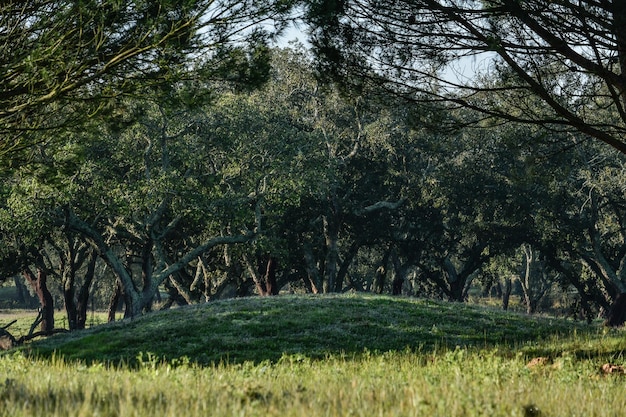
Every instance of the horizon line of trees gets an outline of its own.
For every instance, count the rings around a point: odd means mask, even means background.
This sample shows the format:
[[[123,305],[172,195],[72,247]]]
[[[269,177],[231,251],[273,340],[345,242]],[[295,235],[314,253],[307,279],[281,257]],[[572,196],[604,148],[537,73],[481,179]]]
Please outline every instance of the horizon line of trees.
[[[581,309],[589,316],[603,311],[612,325],[626,320],[626,267],[624,181],[626,78],[626,9],[614,2],[393,0],[385,1],[209,1],[203,0],[140,2],[113,0],[80,2],[30,0],[0,4],[0,73],[3,77],[0,98],[0,242],[2,278],[21,275],[40,299],[42,332],[50,331],[55,319],[50,286],[59,287],[71,329],[84,327],[86,306],[96,288],[109,291],[111,316],[122,300],[129,318],[151,310],[164,287],[170,295],[164,306],[253,293],[272,296],[288,284],[316,294],[350,290],[414,294],[464,301],[476,285],[498,288],[506,309],[514,281],[531,313],[554,287],[576,292]],[[311,48],[271,49],[270,43],[295,19],[306,23]],[[472,57],[490,62],[471,78],[455,80],[442,75],[451,65]]]
[[[40,143],[30,163],[8,175],[2,189],[5,203],[1,208],[4,280],[20,273],[42,303],[42,330],[53,329],[53,292],[64,304],[70,329],[84,328],[90,297],[106,298],[111,320],[122,300],[128,318],[154,308],[203,302],[224,297],[277,294],[283,288],[314,293],[359,291],[443,298],[463,302],[474,288],[494,289],[507,309],[512,289],[518,287],[526,310],[532,314],[553,290],[578,294],[574,301],[588,318],[607,311],[624,286],[622,265],[626,255],[623,225],[626,206],[623,184],[624,156],[575,135],[548,134],[532,127],[507,122],[479,128],[464,124],[474,113],[440,106],[415,106],[384,94],[374,85],[350,97],[317,79],[311,57],[302,47],[269,50],[271,72],[265,85],[250,92],[227,82],[180,81],[168,89],[145,89],[140,96],[118,99],[115,118],[95,119],[80,130],[67,129],[53,144]],[[167,291],[167,300],[160,300],[161,291]]]

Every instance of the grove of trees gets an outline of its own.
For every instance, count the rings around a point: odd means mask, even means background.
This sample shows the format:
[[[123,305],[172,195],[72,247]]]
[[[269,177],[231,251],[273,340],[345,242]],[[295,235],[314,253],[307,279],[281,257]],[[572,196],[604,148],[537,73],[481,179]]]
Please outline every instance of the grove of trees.
[[[64,306],[70,330],[85,328],[89,304],[108,308],[112,321],[120,304],[127,318],[160,308],[238,296],[275,295],[282,291],[320,293],[356,291],[443,298],[462,303],[478,292],[496,294],[505,309],[515,291],[528,314],[538,311],[545,301],[578,308],[587,319],[611,312],[613,302],[626,290],[626,193],[622,64],[626,66],[618,7],[608,2],[374,2],[269,2],[96,2],[90,5],[35,1],[0,5],[4,60],[0,70],[4,77],[0,105],[0,236],[1,280],[26,282],[41,304],[41,331],[53,330],[55,307]],[[299,12],[309,25],[312,50],[296,44],[276,48],[270,42]],[[465,55],[494,62],[463,82],[441,72]]]

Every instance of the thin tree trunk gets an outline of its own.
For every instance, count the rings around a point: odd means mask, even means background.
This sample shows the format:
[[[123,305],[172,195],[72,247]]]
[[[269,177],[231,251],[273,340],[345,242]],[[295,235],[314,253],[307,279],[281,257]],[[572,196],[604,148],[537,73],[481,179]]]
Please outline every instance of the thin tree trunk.
[[[256,268],[253,262],[247,254],[243,254],[243,259],[249,273],[252,278],[258,293],[261,296],[266,296],[277,295],[279,290],[276,275],[278,262],[276,258],[270,255],[264,256],[258,256]]]
[[[304,244],[303,249],[304,258],[305,264],[305,268],[307,275],[308,283],[310,286],[313,294],[318,294],[322,288],[322,285],[320,277],[319,271],[316,265],[315,260],[312,249],[309,244]]]
[[[389,259],[391,252],[389,248],[385,253],[381,261],[379,266],[376,271],[374,287],[374,291],[378,294],[382,294],[384,291]]]
[[[117,280],[114,292],[109,302],[108,311],[108,322],[112,322],[116,320],[116,312],[120,301],[122,297],[122,285]]]
[[[193,304],[193,302],[192,298],[190,294],[184,287],[174,276],[179,274],[175,274],[175,275],[170,276],[169,282],[176,291],[184,301],[187,305]]]
[[[92,250],[90,252],[84,281],[78,293],[76,307],[76,330],[84,329],[86,326],[88,307],[91,285],[95,278],[95,271],[96,263],[98,258],[96,253]]]
[[[327,255],[325,261],[324,279],[323,286],[324,293],[335,292],[338,272],[339,251],[338,246],[338,228],[335,223],[335,219],[331,219],[329,220],[327,216],[324,216],[323,221]]]
[[[393,250],[391,256],[394,267],[394,279],[392,283],[392,295],[402,295],[402,289],[404,282],[405,278],[406,268],[402,266],[401,262],[395,250]]]
[[[275,257],[269,256],[267,260],[264,277],[266,285],[266,288],[268,295],[278,295],[279,291],[276,275],[278,267],[278,261]]]
[[[534,307],[532,298],[530,294],[531,280],[531,268],[534,261],[534,258],[532,250],[529,246],[525,245],[523,247],[525,260],[525,264],[524,271],[521,278],[520,283],[522,288],[524,299],[526,306],[526,311],[528,315],[534,313]]]
[[[76,324],[77,308],[74,297],[75,293],[75,284],[76,264],[75,266],[76,254],[75,247],[71,238],[67,235],[67,250],[58,249],[60,257],[60,266],[62,279],[64,303],[67,317],[68,319],[68,326],[70,331],[76,330]]]
[[[261,261],[259,260],[256,268],[253,262],[248,254],[243,254],[242,258],[251,277],[255,285],[257,292],[260,296],[265,296],[269,295],[266,285],[262,270]]]
[[[510,297],[510,296],[512,292],[512,280],[510,277],[506,277],[505,279],[504,277],[504,287],[502,291],[502,307],[504,311],[507,311],[509,307]]]
[[[340,266],[338,270],[335,285],[334,292],[342,292],[343,288],[344,282],[348,273],[349,268],[353,260],[357,254],[361,244],[360,240],[355,240],[350,246],[343,258],[340,262]]]

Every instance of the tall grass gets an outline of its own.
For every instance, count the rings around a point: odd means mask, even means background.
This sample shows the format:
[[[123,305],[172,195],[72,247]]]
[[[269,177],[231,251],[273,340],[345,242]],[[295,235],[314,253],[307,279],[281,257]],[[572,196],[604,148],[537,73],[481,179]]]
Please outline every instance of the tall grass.
[[[619,416],[626,408],[626,375],[603,375],[599,369],[604,362],[625,365],[626,335],[623,330],[606,332],[596,327],[584,328],[571,324],[477,309],[456,305],[457,314],[473,318],[475,329],[461,319],[457,325],[450,322],[458,318],[445,304],[399,301],[387,298],[342,297],[329,299],[290,298],[267,301],[254,299],[156,315],[139,320],[48,340],[28,349],[0,356],[0,416],[420,416]],[[157,353],[141,349],[147,346],[132,334],[153,334],[156,329],[168,329],[170,318],[182,328],[181,313],[205,317],[205,330],[231,339],[223,344],[232,355],[238,343],[246,353],[236,357],[225,355],[214,361],[201,361],[181,353],[198,351],[187,343],[197,329],[193,324],[166,348],[163,341],[151,345]],[[88,352],[94,339],[103,340],[105,334],[128,339],[124,359],[115,362],[106,348],[103,361]],[[274,314],[284,318],[273,323],[274,334],[267,335],[268,327],[254,333],[245,323]],[[537,355],[547,359],[538,366],[529,367],[527,362]],[[335,349],[334,341],[342,338],[348,349]],[[297,318],[286,313],[300,306]],[[430,336],[419,331],[422,325],[430,329]],[[341,325],[340,310],[349,320]],[[508,316],[511,329],[502,330]],[[173,356],[174,346],[179,346],[181,354]],[[328,339],[326,349],[319,348],[323,339]],[[369,321],[377,320],[377,326],[364,325]],[[411,337],[423,338],[407,344]],[[476,336],[461,337],[469,331]],[[307,327],[308,320],[318,325]],[[80,355],[80,340],[85,351]],[[220,315],[230,317],[220,322]]]
[[[550,364],[529,370],[523,355],[503,355],[496,350],[474,350],[458,349],[425,354],[410,352],[392,352],[351,357],[332,356],[321,360],[313,360],[299,355],[282,357],[278,362],[230,364],[201,367],[197,365],[161,363],[145,354],[138,368],[90,366],[58,359],[32,360],[21,354],[0,358],[0,372],[3,376],[0,398],[0,416],[230,416],[236,415],[257,416],[519,416],[538,415],[535,410],[546,416],[618,416],[626,409],[625,377],[602,376],[594,360],[578,360],[566,354]]]

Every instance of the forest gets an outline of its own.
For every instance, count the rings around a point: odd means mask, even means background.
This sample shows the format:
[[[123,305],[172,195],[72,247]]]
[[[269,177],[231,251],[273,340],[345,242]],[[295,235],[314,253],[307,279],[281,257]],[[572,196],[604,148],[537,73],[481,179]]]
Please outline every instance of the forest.
[[[107,309],[111,321],[120,307],[125,317],[135,317],[149,311],[228,298],[299,293],[363,292],[441,299],[461,303],[490,296],[505,310],[514,296],[527,314],[549,311],[585,320],[606,319],[608,324],[621,326],[626,318],[626,34],[626,8],[609,1],[350,1],[138,1],[110,0],[77,2],[32,0],[0,3],[0,178],[0,280],[37,299],[42,332],[51,331],[61,308],[71,331],[85,327],[89,309]],[[306,44],[279,42],[287,29],[296,23],[307,36]],[[454,70],[464,65],[471,68],[470,74]]]

